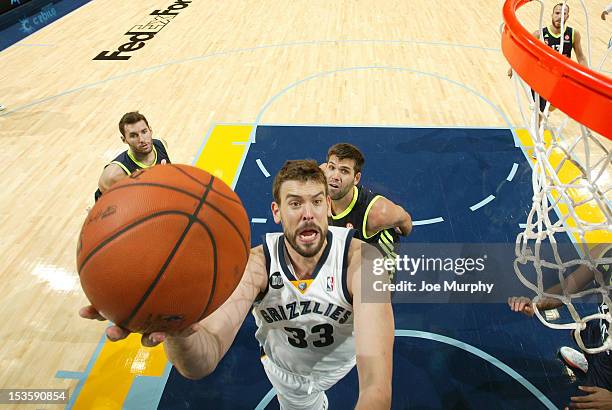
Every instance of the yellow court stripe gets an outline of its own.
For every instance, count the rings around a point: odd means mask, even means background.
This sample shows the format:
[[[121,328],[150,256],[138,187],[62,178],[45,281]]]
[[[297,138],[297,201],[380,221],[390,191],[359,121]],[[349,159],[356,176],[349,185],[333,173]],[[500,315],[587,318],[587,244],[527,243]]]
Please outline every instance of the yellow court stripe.
[[[227,184],[231,186],[243,156],[245,148],[245,144],[233,144],[236,143],[248,143],[253,126],[251,125],[217,125],[213,130],[205,147],[200,156],[195,163],[196,167],[203,169],[215,176],[221,179]]]
[[[121,409],[136,376],[162,376],[167,362],[162,346],[151,348],[141,347],[139,334],[132,334],[125,341],[113,343],[106,341],[72,409]]]
[[[132,334],[124,341],[112,343],[105,341],[92,367],[91,371],[87,376],[72,408],[80,410],[93,409],[116,410],[122,409],[136,376],[160,376],[160,383],[165,383],[165,379],[161,379],[168,362],[162,346],[151,348],[141,347],[139,334]],[[206,145],[194,163],[196,167],[201,168],[220,178],[230,186],[237,172],[244,154],[247,144],[234,144],[234,142],[248,142],[252,126],[236,125],[218,125],[213,128]]]
[[[594,201],[590,201],[580,206],[575,208],[576,215],[579,219],[588,223],[601,223],[605,221],[605,215],[599,207]],[[557,173],[559,179],[563,184],[567,184],[582,175],[580,170],[573,161],[566,160]],[[586,243],[590,244],[607,243],[612,243],[612,232],[605,230],[587,231],[584,236]],[[518,139],[522,144],[531,160],[535,162],[532,156],[533,152],[533,141],[528,131],[524,129],[516,130]],[[587,189],[570,189],[567,193],[570,198],[576,203],[591,197]],[[552,167],[556,169],[566,157],[562,151],[558,150],[554,150],[549,157],[549,161]],[[569,212],[568,206],[564,203],[560,203],[556,206],[562,216],[567,216]],[[552,140],[552,136],[548,130],[544,135],[545,144],[548,146]],[[576,221],[570,217],[565,222],[567,226],[576,227]],[[558,191],[553,190],[551,194],[554,200],[558,200],[560,195]],[[580,243],[582,240],[578,234],[574,232],[573,236],[575,241]]]

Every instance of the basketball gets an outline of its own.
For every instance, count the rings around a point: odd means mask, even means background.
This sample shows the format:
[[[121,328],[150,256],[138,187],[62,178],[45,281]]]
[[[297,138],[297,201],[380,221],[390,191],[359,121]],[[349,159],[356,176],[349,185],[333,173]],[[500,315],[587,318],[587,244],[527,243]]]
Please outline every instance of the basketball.
[[[88,215],[82,227],[77,247],[77,267],[82,288],[92,305],[104,316],[116,324],[133,332],[148,333],[155,331],[179,331],[201,320],[216,310],[234,291],[242,277],[250,251],[250,228],[247,214],[238,196],[221,180],[200,169],[184,165],[159,165],[148,169],[139,171],[113,185],[97,202]]]

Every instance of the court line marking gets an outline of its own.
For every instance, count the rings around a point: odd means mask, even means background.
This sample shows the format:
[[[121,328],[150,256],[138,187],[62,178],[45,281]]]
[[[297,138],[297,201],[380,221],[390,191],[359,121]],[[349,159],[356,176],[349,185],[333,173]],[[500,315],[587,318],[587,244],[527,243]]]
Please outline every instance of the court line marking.
[[[237,169],[232,182],[231,187],[234,192],[237,184],[240,176],[249,151],[250,150],[251,142],[249,141],[246,145],[245,149],[243,151],[243,155]]]
[[[270,173],[269,173],[264,165],[261,160],[262,159],[257,158],[256,161],[256,163],[263,174],[266,178],[268,178],[270,177]]]
[[[66,406],[66,410],[70,410],[74,406],[75,402],[79,395],[87,379],[101,352],[105,342],[106,337],[104,332],[98,343],[94,352],[90,358],[88,363],[84,372],[82,372],[82,376],[76,386],[70,397],[69,401]],[[56,375],[57,378],[57,372]]]
[[[267,218],[252,218],[251,221],[252,223],[265,224],[267,222]]]
[[[520,164],[514,163],[510,172],[507,178],[505,179],[508,181],[512,181],[518,169],[519,165]]]
[[[216,123],[212,123],[212,124],[205,135],[205,137],[199,148],[195,157],[191,164],[193,167],[197,163],[200,157],[201,157],[206,145],[209,140],[212,133],[216,126],[221,124]]]
[[[272,400],[275,396],[276,395],[276,391],[274,387],[272,387],[268,392],[261,400],[259,404],[255,407],[255,410],[264,410],[266,407]]]
[[[477,91],[458,81],[453,80],[445,76],[425,71],[422,71],[400,66],[386,66],[356,66],[337,69],[319,72],[301,79],[290,84],[274,95],[264,104],[257,116],[251,132],[251,142],[256,143],[255,135],[258,127],[261,122],[263,116],[271,105],[279,98],[297,86],[316,78],[333,75],[338,73],[373,70],[383,70],[404,72],[431,77],[459,86],[479,98],[496,111],[503,121],[507,124],[508,128],[512,130],[512,126],[509,120],[503,110],[486,97]],[[517,144],[517,136],[513,133],[515,145]]]
[[[449,337],[434,333],[422,331],[398,329],[394,332],[396,337],[412,337],[433,340],[453,346],[473,354],[487,361],[513,378],[535,396],[547,409],[556,410],[557,408],[542,392],[512,368],[493,356],[476,347],[469,344]]]
[[[17,44],[13,44],[13,46],[20,47],[53,47],[56,45],[52,44],[25,44],[15,43]]]
[[[70,371],[58,370],[55,375],[55,378],[68,379],[75,379],[79,380],[83,378],[86,374],[84,372],[74,371]]]
[[[316,40],[265,45],[246,48],[233,49],[171,61],[116,75],[61,92],[52,96],[42,98],[31,102],[8,110],[0,115],[0,117],[6,116],[18,111],[67,95],[89,88],[127,77],[152,71],[187,62],[204,60],[216,57],[255,51],[271,48],[293,47],[297,46],[322,45],[336,45],[340,43],[370,43],[393,44],[416,44],[433,45],[449,47],[468,48],[489,51],[501,52],[501,49],[495,48],[487,48],[479,46],[438,42],[431,42],[415,40],[377,40],[356,39],[352,40]]]
[[[458,348],[474,355],[488,362],[499,369],[504,372],[524,387],[538,399],[547,409],[554,410],[558,409],[541,391],[526,379],[513,369],[498,359],[478,348],[467,343],[449,337],[434,333],[422,331],[399,329],[395,331],[395,337],[409,337],[418,338],[436,341]],[[266,406],[270,403],[276,393],[273,387],[261,400],[254,410],[264,410]]]
[[[444,220],[442,217],[438,217],[436,218],[424,220],[420,220],[412,221],[412,225],[415,226],[417,226],[431,224],[442,222],[444,222]]]
[[[489,196],[481,201],[474,205],[470,206],[470,210],[473,211],[473,212],[489,203],[495,199],[495,196],[493,195],[489,195]]]

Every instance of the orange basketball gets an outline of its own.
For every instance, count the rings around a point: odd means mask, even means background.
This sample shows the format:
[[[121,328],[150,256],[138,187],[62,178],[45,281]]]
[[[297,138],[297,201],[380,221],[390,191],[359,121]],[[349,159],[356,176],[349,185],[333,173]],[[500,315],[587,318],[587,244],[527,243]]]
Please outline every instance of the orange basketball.
[[[232,294],[242,277],[250,251],[250,226],[246,211],[237,195],[221,180],[200,169],[184,165],[159,165],[137,172],[112,186],[98,201],[89,213],[82,227],[77,248],[77,266],[83,290],[93,306],[108,319],[121,327],[140,333],[181,330],[211,314]]]

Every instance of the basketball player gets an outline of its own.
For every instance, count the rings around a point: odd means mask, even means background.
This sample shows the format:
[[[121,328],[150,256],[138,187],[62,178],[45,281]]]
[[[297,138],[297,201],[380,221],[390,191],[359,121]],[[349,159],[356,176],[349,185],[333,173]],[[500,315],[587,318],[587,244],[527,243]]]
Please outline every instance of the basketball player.
[[[583,391],[589,393],[585,396],[572,397],[572,407],[578,408],[601,409],[612,409],[612,351],[607,351],[596,354],[584,354],[565,346],[560,349],[560,354],[564,361],[572,367],[580,369],[586,373],[585,386],[578,387]],[[586,347],[591,348],[602,346],[608,336],[609,324],[605,319],[587,321],[585,329],[581,331],[581,337]],[[594,272],[582,265],[565,278],[565,288],[568,293],[576,293],[587,287],[594,280]],[[534,310],[531,300],[525,297],[513,297],[508,300],[511,309],[516,312],[520,312],[528,316],[534,316]],[[538,302],[537,310],[547,310],[557,308],[563,305],[561,301],[555,298],[546,298]],[[592,251],[601,258],[612,258],[612,245],[598,245]],[[597,268],[603,276],[605,283],[612,285],[612,266],[604,265]],[[555,294],[562,294],[561,284],[558,284],[545,292]],[[599,308],[599,313],[606,314],[608,310],[606,304],[602,302]]]
[[[121,135],[121,140],[128,145],[128,149],[119,155],[112,161],[106,165],[98,183],[99,188],[95,194],[95,200],[97,201],[99,197],[115,183],[120,180],[130,175],[136,170],[150,167],[157,164],[161,164],[170,163],[166,142],[164,140],[152,138],[152,131],[145,116],[137,112],[127,112],[121,119],[119,123],[119,128]]]
[[[408,235],[412,229],[412,220],[410,214],[401,207],[384,197],[373,192],[359,183],[361,179],[361,171],[365,161],[363,154],[356,146],[346,143],[338,143],[329,148],[327,155],[327,163],[320,165],[326,175],[329,193],[331,198],[331,218],[330,223],[334,226],[348,227],[356,229],[355,237],[376,246],[388,258],[395,259],[395,247],[399,240],[399,235]]]
[[[571,59],[572,50],[574,50],[578,61],[581,65],[588,66],[587,60],[583,52],[581,44],[581,34],[575,29],[566,25],[569,18],[569,6],[563,3],[559,3],[554,6],[551,18],[551,25],[543,28],[532,33],[538,39],[542,38],[547,45],[557,51],[561,51],[561,41],[563,41],[563,50],[560,52],[565,56]],[[540,112],[544,112],[547,102],[543,97],[539,96],[539,104]],[[561,32],[561,22],[563,18],[565,28],[562,39]],[[512,67],[508,71],[508,76],[512,78]],[[555,108],[551,106],[548,111],[553,111]],[[535,94],[532,89],[532,94],[535,99]]]
[[[361,275],[362,254],[371,246],[352,238],[354,230],[328,226],[329,198],[325,176],[314,160],[287,161],[274,179],[272,211],[275,222],[282,224],[283,233],[269,233],[265,237],[263,245],[253,248],[241,282],[230,298],[213,314],[181,334],[151,333],[142,336],[143,345],[152,346],[163,342],[168,357],[181,374],[190,379],[199,379],[211,373],[230,347],[248,312],[252,309],[258,328],[255,335],[261,346],[262,363],[268,377],[276,390],[281,409],[321,410],[329,408],[325,392],[357,365],[359,385],[358,409],[390,409],[391,396],[392,358],[394,336],[392,308],[387,294],[382,295],[383,303],[364,303]],[[127,332],[115,325],[106,330],[107,338],[114,341],[127,337]],[[81,317],[104,320],[92,306],[80,310]]]

